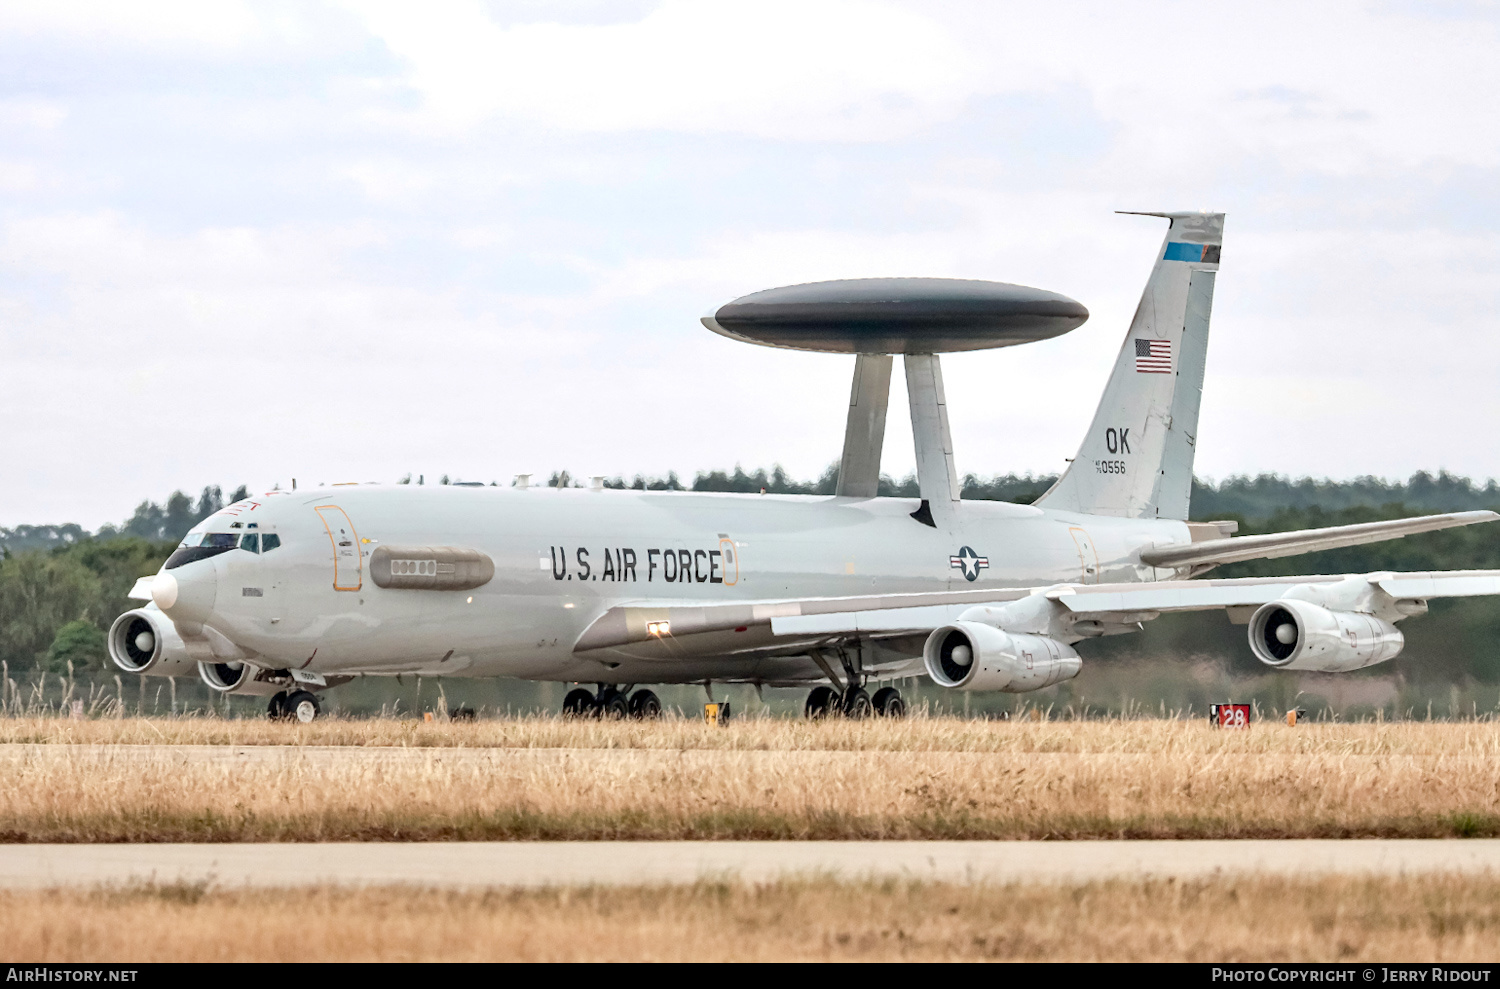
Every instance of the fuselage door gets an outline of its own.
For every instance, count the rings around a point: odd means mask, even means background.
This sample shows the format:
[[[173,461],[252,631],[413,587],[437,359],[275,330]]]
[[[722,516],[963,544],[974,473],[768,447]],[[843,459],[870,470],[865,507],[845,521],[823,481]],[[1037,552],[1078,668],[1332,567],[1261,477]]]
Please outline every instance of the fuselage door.
[[[739,576],[739,567],[738,550],[733,540],[721,537],[719,541],[720,562],[723,575],[723,584],[731,586],[737,584]]]
[[[334,564],[333,585],[336,591],[359,591],[362,585],[362,556],[358,537],[346,513],[338,506],[326,505],[315,507],[332,542]]]
[[[1069,531],[1075,545],[1079,558],[1081,575],[1080,582],[1084,584],[1097,584],[1099,579],[1099,565],[1096,551],[1088,534],[1084,529],[1077,527],[1070,527]]]

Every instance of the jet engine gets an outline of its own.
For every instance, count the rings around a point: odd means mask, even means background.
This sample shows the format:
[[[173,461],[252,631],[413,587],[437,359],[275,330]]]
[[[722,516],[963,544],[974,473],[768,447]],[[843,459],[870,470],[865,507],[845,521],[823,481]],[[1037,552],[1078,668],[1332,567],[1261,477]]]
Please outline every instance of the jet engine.
[[[145,675],[181,676],[192,675],[195,665],[171,621],[154,608],[131,610],[118,617],[111,626],[107,639],[108,652],[115,665],[128,672]]]
[[[1256,657],[1269,666],[1283,669],[1324,672],[1349,672],[1396,658],[1404,646],[1404,636],[1392,623],[1368,614],[1333,611],[1307,601],[1283,598],[1263,605],[1253,614],[1249,627],[1249,642]]]
[[[287,690],[286,682],[278,682],[286,677],[285,671],[280,671],[277,680],[268,679],[272,674],[248,663],[237,661],[217,661],[213,662],[201,662],[197,664],[200,677],[209,688],[218,693],[244,695],[269,696]]]
[[[987,624],[961,620],[934,630],[929,636],[924,647],[924,660],[928,673],[937,684],[953,689],[1002,691],[1016,693],[1040,689],[1074,677],[1081,671],[1081,659],[1071,647],[1047,636],[1007,632]]]

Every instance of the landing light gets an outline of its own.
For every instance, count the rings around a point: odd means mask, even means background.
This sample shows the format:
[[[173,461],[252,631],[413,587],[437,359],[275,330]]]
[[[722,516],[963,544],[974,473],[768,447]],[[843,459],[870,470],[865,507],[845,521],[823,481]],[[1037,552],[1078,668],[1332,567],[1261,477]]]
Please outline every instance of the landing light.
[[[667,621],[655,621],[646,623],[646,630],[649,635],[660,637],[670,634],[670,623]]]

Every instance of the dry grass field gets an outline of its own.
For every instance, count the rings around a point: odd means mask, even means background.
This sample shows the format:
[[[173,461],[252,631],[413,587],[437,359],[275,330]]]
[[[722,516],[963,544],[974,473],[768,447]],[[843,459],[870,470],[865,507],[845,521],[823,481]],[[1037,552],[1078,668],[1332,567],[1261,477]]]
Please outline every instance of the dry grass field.
[[[385,887],[360,890],[211,891],[189,885],[122,890],[0,893],[0,960],[35,962],[432,960],[679,961],[887,960],[1336,961],[1492,961],[1500,931],[1500,879],[1422,878],[1304,880],[1237,878],[1207,882],[1115,881],[1069,886],[976,886],[899,882],[841,883],[816,878],[767,884],[705,883],[690,886],[456,893]]]
[[[747,720],[719,730],[676,718],[652,724],[533,719],[452,724],[387,721],[330,721],[310,726],[206,719],[90,721],[0,719],[0,770],[0,840],[14,842],[602,839],[825,839],[1431,837],[1500,835],[1500,726],[1492,723],[1258,724],[1244,731],[1216,730],[1199,721],[992,722],[918,718],[897,722]]]

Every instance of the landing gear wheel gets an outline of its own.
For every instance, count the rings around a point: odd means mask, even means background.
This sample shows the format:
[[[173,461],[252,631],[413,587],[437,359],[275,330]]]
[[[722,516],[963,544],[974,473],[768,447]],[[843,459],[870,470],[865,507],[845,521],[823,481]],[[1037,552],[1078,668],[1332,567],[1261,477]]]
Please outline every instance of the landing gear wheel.
[[[840,694],[832,688],[827,686],[820,686],[815,688],[810,692],[805,705],[805,716],[810,719],[820,719],[840,712]]]
[[[607,720],[622,720],[629,716],[630,712],[629,702],[625,694],[618,691],[612,690],[598,700],[597,705],[600,717]]]
[[[268,708],[268,717],[272,720],[287,720],[292,715],[287,707],[287,693],[283,691],[272,696],[269,701]]]
[[[564,699],[562,711],[564,717],[578,718],[595,717],[598,713],[595,702],[595,697],[589,690],[578,688],[569,692]]]
[[[285,703],[285,709],[292,719],[304,724],[310,723],[320,716],[321,708],[314,694],[306,691],[297,691],[287,696]]]
[[[874,716],[875,709],[869,694],[864,689],[855,689],[848,692],[843,699],[843,712],[845,716],[853,720],[863,720]]]
[[[661,701],[651,690],[637,690],[629,696],[629,713],[631,717],[640,720],[655,720],[660,718],[662,710]]]
[[[897,688],[887,686],[877,691],[872,700],[875,711],[878,715],[893,718],[902,718],[906,716],[907,710],[905,702]]]

